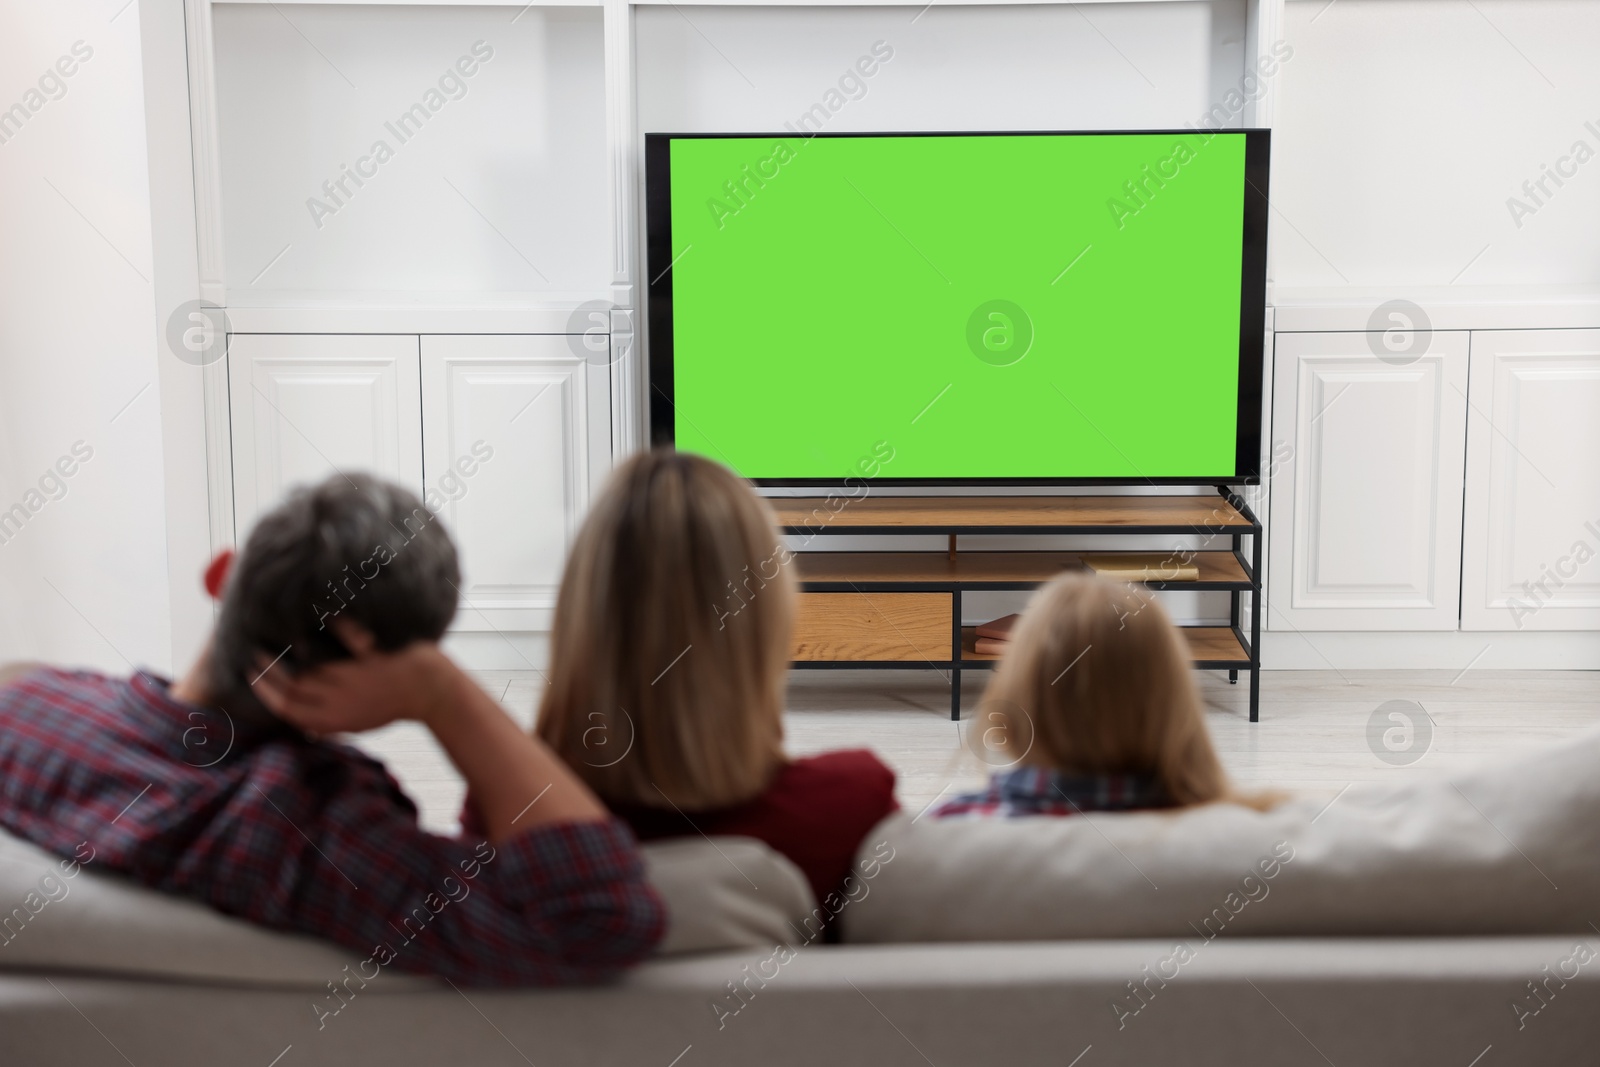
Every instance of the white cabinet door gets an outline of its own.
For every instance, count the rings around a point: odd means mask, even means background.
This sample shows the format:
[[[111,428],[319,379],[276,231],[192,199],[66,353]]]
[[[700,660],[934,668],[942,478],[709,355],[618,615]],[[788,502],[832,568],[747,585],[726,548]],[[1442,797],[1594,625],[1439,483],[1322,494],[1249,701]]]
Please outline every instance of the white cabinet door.
[[[1466,332],[1433,333],[1425,354],[1405,364],[1376,358],[1364,333],[1278,334],[1274,368],[1274,455],[1292,446],[1292,458],[1278,466],[1271,487],[1268,628],[1280,630],[1454,630],[1458,625],[1462,491],[1468,352]]]
[[[1549,630],[1600,629],[1600,475],[1600,329],[1474,332],[1472,340],[1463,567],[1462,624],[1468,630]]]
[[[608,368],[585,360],[564,335],[484,336],[425,336],[422,340],[424,471],[430,499],[460,548],[463,567],[462,602],[455,628],[469,630],[548,630],[566,553],[595,488],[611,467]]]
[[[318,481],[335,472],[365,471],[386,477],[418,492],[422,487],[419,361],[418,337],[401,335],[298,335],[238,334],[231,336],[228,359],[233,451],[236,528],[241,544],[256,517],[275,504],[289,487]]]

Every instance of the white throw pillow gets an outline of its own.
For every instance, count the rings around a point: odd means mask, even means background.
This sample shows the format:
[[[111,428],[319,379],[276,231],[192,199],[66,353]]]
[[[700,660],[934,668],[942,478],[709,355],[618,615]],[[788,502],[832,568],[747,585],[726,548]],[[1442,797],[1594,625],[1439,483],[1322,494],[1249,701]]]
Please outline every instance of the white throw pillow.
[[[804,939],[802,928],[815,907],[815,897],[803,873],[788,859],[758,840],[738,836],[657,841],[642,846],[650,880],[667,904],[668,929],[657,954],[667,955],[796,944]]]
[[[322,939],[272,931],[226,915],[194,901],[157,892],[118,875],[86,867],[67,877],[72,865],[0,830],[0,969],[74,970],[238,982],[258,985],[321,986],[361,957]],[[811,913],[814,898],[802,874],[793,864],[761,842],[746,837],[663,841],[642,848],[651,880],[667,903],[670,923],[659,954],[762,947],[797,941],[797,928]],[[384,988],[430,987],[434,980],[387,973]]]
[[[1001,820],[939,820],[893,815],[867,837],[857,864],[874,870],[865,895],[843,911],[843,933],[848,942],[883,942],[1176,937],[1189,939],[1244,935],[1593,933],[1600,914],[1600,740],[1599,729],[1539,752],[1456,777],[1391,787],[1354,786],[1334,800],[1293,800],[1265,814],[1224,803],[1169,813],[1111,813]]]

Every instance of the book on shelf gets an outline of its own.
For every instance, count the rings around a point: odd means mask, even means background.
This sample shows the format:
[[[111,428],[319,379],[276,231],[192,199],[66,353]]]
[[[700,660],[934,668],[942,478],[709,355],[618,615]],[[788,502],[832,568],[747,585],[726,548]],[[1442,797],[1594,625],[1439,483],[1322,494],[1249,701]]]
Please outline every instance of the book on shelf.
[[[985,638],[1003,641],[1009,639],[1012,630],[1020,618],[1019,614],[1011,614],[974,627],[977,638]]]
[[[1116,581],[1133,582],[1161,581],[1166,582],[1199,581],[1199,565],[1192,561],[1185,562],[1171,552],[1138,553],[1091,554],[1082,556],[1083,564],[1097,575]]]

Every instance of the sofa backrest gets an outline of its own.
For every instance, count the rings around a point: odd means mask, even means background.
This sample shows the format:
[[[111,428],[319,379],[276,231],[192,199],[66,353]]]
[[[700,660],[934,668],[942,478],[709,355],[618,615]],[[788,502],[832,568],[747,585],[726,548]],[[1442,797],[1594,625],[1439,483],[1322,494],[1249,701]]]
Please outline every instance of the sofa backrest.
[[[1264,814],[1233,804],[1216,804],[1170,813],[1111,813],[1009,820],[948,820],[893,815],[870,834],[858,857],[859,896],[841,916],[846,941],[874,942],[1176,937],[1197,945],[1216,936],[1595,933],[1600,914],[1600,734],[1598,729],[1550,748],[1454,777],[1385,788],[1357,785],[1332,799],[1290,801]]]

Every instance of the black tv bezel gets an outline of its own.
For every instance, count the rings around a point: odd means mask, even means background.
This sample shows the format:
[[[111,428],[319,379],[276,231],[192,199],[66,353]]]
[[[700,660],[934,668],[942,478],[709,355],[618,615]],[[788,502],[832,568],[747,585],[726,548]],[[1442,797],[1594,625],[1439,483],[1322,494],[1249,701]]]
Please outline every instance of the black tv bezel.
[[[1159,477],[1030,477],[872,478],[875,484],[891,487],[1007,487],[1260,485],[1270,146],[1270,130],[1258,128],[1208,130],[1184,129],[1037,131],[935,131],[814,133],[645,133],[645,192],[647,255],[647,332],[650,438],[654,447],[676,444],[672,294],[670,143],[675,140],[896,137],[1065,136],[1240,134],[1246,139],[1243,203],[1236,449],[1235,472],[1205,476]],[[843,474],[836,478],[750,478],[755,485],[770,487],[838,487],[854,476]]]

